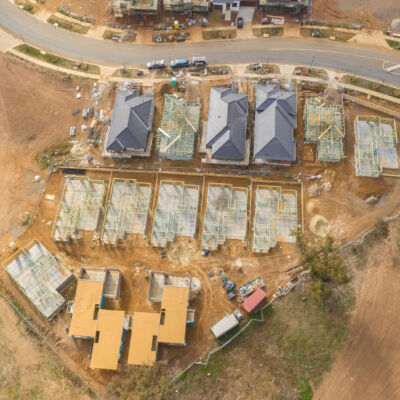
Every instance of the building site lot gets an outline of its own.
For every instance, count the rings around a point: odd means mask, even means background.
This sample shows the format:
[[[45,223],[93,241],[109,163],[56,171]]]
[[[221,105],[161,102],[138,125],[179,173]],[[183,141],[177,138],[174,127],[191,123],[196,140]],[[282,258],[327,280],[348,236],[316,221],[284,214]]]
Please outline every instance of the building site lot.
[[[345,97],[340,91],[306,83],[288,87],[297,93],[297,126],[294,130],[296,161],[260,165],[253,163],[251,150],[249,166],[205,163],[199,144],[207,128],[211,87],[234,87],[238,95],[248,95],[247,140],[252,141],[255,107],[255,87],[259,80],[245,78],[238,73],[225,77],[216,76],[202,80],[186,76],[174,87],[170,78],[144,86],[132,85],[142,94],[154,95],[153,140],[149,157],[122,158],[102,157],[108,125],[104,124],[97,146],[87,142],[87,131],[81,132],[80,126],[92,122],[73,111],[92,106],[111,119],[116,90],[131,88],[126,82],[118,85],[69,80],[55,75],[39,98],[37,107],[55,98],[53,111],[59,126],[52,128],[55,140],[68,142],[69,153],[56,158],[53,151],[43,154],[42,171],[33,158],[54,141],[31,139],[28,149],[25,139],[15,145],[14,151],[24,150],[27,161],[15,187],[24,192],[20,216],[29,208],[29,221],[19,218],[10,219],[10,226],[5,228],[0,263],[4,264],[33,241],[40,244],[76,278],[61,294],[66,302],[76,300],[77,280],[81,275],[81,268],[117,269],[121,272],[120,299],[105,298],[104,309],[123,311],[128,315],[138,312],[160,313],[160,303],[148,301],[149,271],[160,271],[170,274],[188,274],[201,282],[201,290],[189,303],[195,312],[195,323],[186,327],[186,347],[159,345],[157,361],[170,367],[171,376],[204,355],[217,343],[209,329],[224,316],[241,307],[236,298],[228,300],[221,272],[238,287],[260,276],[264,282],[268,302],[280,286],[287,286],[299,273],[299,254],[292,231],[297,230],[313,237],[321,237],[330,232],[338,243],[356,238],[380,220],[397,212],[400,189],[394,176],[400,176],[397,166],[398,143],[393,138],[384,149],[391,156],[374,159],[376,176],[359,176],[356,158],[369,162],[370,152],[356,153],[355,122],[358,116],[367,116],[375,133],[380,121],[394,118],[375,109],[376,104],[396,112],[397,106],[351,93],[352,97],[369,102],[368,108]],[[65,329],[70,328],[71,318],[63,308],[51,322],[39,312],[3,267],[0,271],[1,287],[58,349],[63,356],[101,393],[107,397],[106,386],[118,372],[126,373],[131,332],[127,332],[117,372],[90,368],[91,341],[72,338]],[[184,101],[200,101],[201,110],[192,145],[182,159],[161,158],[159,150],[165,95]],[[24,106],[28,100],[22,95],[18,100],[7,99],[1,119],[7,131],[26,128],[32,120],[33,111],[27,111],[26,117],[16,122],[6,114],[15,103]],[[291,204],[290,222],[281,224],[274,238],[255,245],[255,235],[269,223],[276,224],[285,210],[285,203]],[[13,65],[21,74],[28,73],[42,80],[44,74],[13,59],[2,58],[2,68],[6,71]],[[310,124],[317,124],[319,143],[305,143],[307,117]],[[18,161],[4,152],[4,176],[10,176]],[[177,225],[164,227],[166,211],[179,216]],[[8,194],[5,198],[4,217],[13,209],[14,197]],[[141,203],[139,208],[128,205],[127,199],[137,189],[136,201]],[[276,215],[264,204],[278,198]],[[273,216],[271,222],[256,219],[257,210],[263,215]],[[78,127],[76,137],[67,137],[71,125]],[[21,93],[28,93],[33,88],[21,81]],[[38,206],[32,205],[28,193],[35,192]],[[4,136],[4,149],[11,144],[12,137]],[[313,112],[306,113],[306,102],[313,102]],[[177,198],[187,201],[182,212]],[[393,133],[400,129],[398,120],[394,120]],[[285,91],[285,82],[263,82],[277,84]],[[121,211],[128,213],[129,217],[120,219]],[[40,175],[40,183],[34,183],[35,175]],[[78,84],[82,98],[76,98]],[[93,97],[94,90],[102,95]],[[206,258],[201,252],[208,249]],[[37,108],[37,115],[44,118]]]

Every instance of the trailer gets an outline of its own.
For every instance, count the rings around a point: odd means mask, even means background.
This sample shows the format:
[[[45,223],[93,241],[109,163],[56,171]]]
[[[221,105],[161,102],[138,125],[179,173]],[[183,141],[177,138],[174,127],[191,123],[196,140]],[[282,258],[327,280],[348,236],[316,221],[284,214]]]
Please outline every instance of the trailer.
[[[228,332],[240,324],[234,314],[228,314],[219,321],[212,327],[211,326],[211,331],[215,337],[217,339],[224,335]]]
[[[266,297],[266,293],[260,288],[254,292],[242,303],[241,307],[249,314],[257,310]]]
[[[238,287],[238,292],[242,299],[247,296],[256,291],[257,289],[266,287],[265,286],[265,284],[262,278],[259,277],[245,284]]]

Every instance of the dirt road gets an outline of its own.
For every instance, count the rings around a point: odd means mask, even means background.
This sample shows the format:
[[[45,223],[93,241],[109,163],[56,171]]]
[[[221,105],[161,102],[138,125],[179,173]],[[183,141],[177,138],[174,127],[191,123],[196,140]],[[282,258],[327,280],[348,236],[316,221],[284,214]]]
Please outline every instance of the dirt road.
[[[399,223],[395,224],[390,240],[369,252],[367,265],[365,271],[361,272],[362,277],[354,279],[357,286],[357,303],[350,320],[349,336],[331,370],[326,376],[314,396],[314,400],[355,400],[400,399],[400,316],[398,312],[400,275],[398,241]]]

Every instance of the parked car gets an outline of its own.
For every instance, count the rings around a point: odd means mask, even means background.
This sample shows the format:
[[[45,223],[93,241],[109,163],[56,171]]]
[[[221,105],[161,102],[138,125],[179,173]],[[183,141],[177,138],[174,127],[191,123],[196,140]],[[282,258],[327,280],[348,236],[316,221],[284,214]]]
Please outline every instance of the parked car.
[[[189,60],[187,59],[178,59],[176,60],[172,60],[170,63],[171,68],[180,68],[189,67],[190,65]]]
[[[155,60],[147,63],[147,67],[149,70],[158,69],[162,69],[166,67],[163,59],[161,60]]]
[[[240,18],[237,18],[237,27],[238,29],[242,29],[243,28],[243,24],[244,22],[242,17],[238,17]]]
[[[205,57],[194,56],[196,57],[192,57],[192,63],[194,66],[198,66],[203,67],[201,66],[206,66],[207,62]]]

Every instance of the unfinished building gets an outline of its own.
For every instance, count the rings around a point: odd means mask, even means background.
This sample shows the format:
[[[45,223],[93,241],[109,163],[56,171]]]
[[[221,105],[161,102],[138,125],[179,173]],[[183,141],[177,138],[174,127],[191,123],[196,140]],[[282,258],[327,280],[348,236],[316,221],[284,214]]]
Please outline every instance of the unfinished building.
[[[258,0],[258,6],[263,9],[267,11],[283,11],[287,10],[292,11],[293,14],[300,14],[306,11],[309,4],[311,0]]]
[[[20,249],[4,262],[3,266],[11,277],[33,305],[45,318],[51,319],[56,313],[62,309],[66,302],[61,293],[72,281],[74,277],[68,269],[39,242],[34,240],[25,247]]]
[[[163,9],[166,11],[170,11],[175,13],[179,13],[188,16],[192,16],[193,13],[208,13],[209,9],[209,0],[199,0],[195,1],[191,0],[163,0]]]
[[[61,200],[58,206],[52,234],[55,241],[68,241],[72,239],[76,240],[81,238],[81,231],[97,231],[105,192],[106,185],[103,180],[93,180],[88,177],[84,177],[66,176],[63,190]]]
[[[194,237],[196,232],[197,222],[197,215],[199,199],[199,186],[195,185],[186,184],[182,182],[170,181],[160,181],[157,207],[154,216],[151,243],[157,247],[166,247],[168,243],[175,241],[176,236]]]
[[[253,252],[260,253],[266,253],[272,248],[276,246],[279,241],[293,243],[296,241],[297,222],[297,191],[283,189],[280,187],[258,185],[256,189],[255,212],[254,216],[252,248]]]
[[[102,155],[104,157],[112,157],[127,158],[135,156],[140,157],[150,157],[152,142],[152,126],[154,110],[154,101],[153,97],[148,95],[140,96],[138,90],[118,90],[115,99],[111,124],[106,134]]]
[[[195,139],[198,135],[201,115],[201,102],[198,100],[187,100],[176,95],[165,94],[164,99],[161,126],[158,130],[157,145],[159,157],[172,160],[189,160],[193,159]]]
[[[93,345],[90,366],[92,368],[116,370],[121,356],[125,334],[125,312],[117,310],[104,310],[104,302],[106,298],[113,299],[119,299],[121,282],[121,271],[113,269],[83,268],[80,272],[80,276],[78,282],[74,301],[68,303],[67,309],[71,319],[71,323],[69,329],[69,335],[76,339],[84,339],[93,340]]]
[[[184,287],[191,287],[191,278],[189,274],[178,274],[152,271],[150,275],[149,287],[148,296],[149,301],[156,302],[161,302],[163,294],[163,288],[167,286]]]
[[[112,0],[112,9],[115,17],[120,18],[127,16],[157,15],[159,11],[159,6],[160,2],[157,0]]]
[[[396,147],[397,143],[397,137],[396,124],[394,119],[384,118],[373,116],[364,116],[358,115],[354,122],[355,146],[354,144],[355,163],[356,175],[362,177],[378,177],[382,172],[384,168],[393,169],[398,169],[398,164],[397,151]]]
[[[102,240],[103,244],[107,244],[115,246],[121,241],[127,241],[127,234],[135,234],[146,235],[149,210],[151,199],[152,187],[150,183],[137,182],[136,180],[127,180],[115,178],[112,183],[111,196],[106,208],[105,216],[102,234]]]
[[[324,99],[320,97],[316,98],[306,99],[305,104],[305,143],[317,143],[317,157],[319,161],[326,162],[338,162],[344,157],[343,144],[343,140],[345,135],[344,110],[342,105],[329,105],[325,104]]]
[[[202,246],[210,250],[215,250],[221,245],[225,244],[227,239],[235,239],[244,242],[247,235],[247,217],[248,195],[248,189],[244,187],[236,187],[226,184],[209,184],[207,194],[207,204],[204,219],[202,238]]]
[[[207,125],[201,147],[201,151],[206,153],[206,157],[203,162],[226,164],[249,165],[250,144],[250,140],[246,140],[248,108],[248,96],[244,94],[240,94],[233,92],[232,88],[222,87],[212,87],[210,93],[210,98]]]

